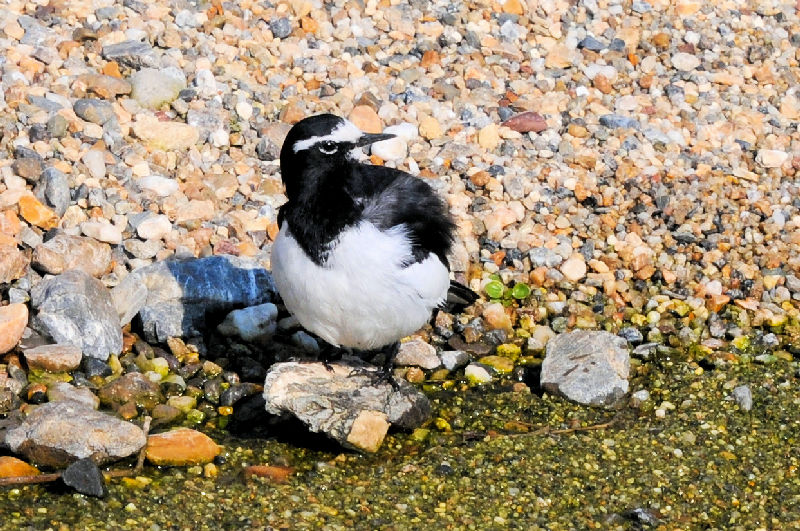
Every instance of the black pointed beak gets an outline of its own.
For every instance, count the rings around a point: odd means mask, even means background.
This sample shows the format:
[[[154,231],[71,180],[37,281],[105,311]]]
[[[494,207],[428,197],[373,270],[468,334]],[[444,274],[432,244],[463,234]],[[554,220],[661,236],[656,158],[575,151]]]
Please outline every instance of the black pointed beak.
[[[374,134],[364,133],[356,142],[356,147],[361,147],[365,146],[381,141],[390,139],[395,137],[397,135],[391,134]]]

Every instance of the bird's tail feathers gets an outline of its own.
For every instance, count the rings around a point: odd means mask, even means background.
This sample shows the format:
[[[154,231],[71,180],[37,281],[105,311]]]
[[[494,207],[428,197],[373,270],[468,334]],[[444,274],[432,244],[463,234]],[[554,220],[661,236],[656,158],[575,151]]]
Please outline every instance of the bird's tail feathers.
[[[466,286],[455,281],[451,281],[446,300],[442,304],[441,308],[449,313],[461,313],[467,307],[474,303],[479,297],[479,295]]]

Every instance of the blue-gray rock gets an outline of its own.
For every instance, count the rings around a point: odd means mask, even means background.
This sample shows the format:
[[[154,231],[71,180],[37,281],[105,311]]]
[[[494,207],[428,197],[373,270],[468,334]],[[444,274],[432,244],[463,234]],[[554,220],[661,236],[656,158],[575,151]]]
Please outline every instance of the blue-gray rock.
[[[73,105],[73,109],[76,115],[85,120],[99,125],[103,125],[111,119],[116,117],[112,106],[109,102],[103,100],[88,98],[76,100]]]
[[[630,364],[629,350],[626,341],[622,338],[605,331],[595,331],[580,330],[561,334],[548,342],[541,372],[541,386],[549,392],[561,395],[571,400],[585,405],[604,406],[612,405],[625,395],[629,389],[628,379]]]
[[[29,95],[28,99],[31,104],[37,107],[50,113],[56,112],[62,108],[62,105],[50,99],[41,96]]]
[[[630,343],[640,343],[644,339],[642,334],[637,328],[631,327],[625,327],[619,331],[617,335],[623,338]]]
[[[82,494],[97,497],[104,497],[107,493],[104,477],[97,465],[92,459],[86,458],[77,461],[68,466],[61,476],[62,482],[76,491]]]
[[[99,465],[124,458],[139,451],[146,444],[146,437],[142,430],[137,426],[106,413],[100,412],[78,402],[67,401],[48,403],[38,406],[17,426],[6,431],[5,442],[12,451],[23,455],[36,464],[60,468],[80,459],[90,458]]]
[[[614,114],[608,114],[600,117],[599,121],[601,125],[610,128],[632,128],[637,129],[639,128],[639,124],[637,120],[633,118]]]
[[[591,51],[598,52],[604,49],[605,45],[593,36],[587,36],[578,43],[578,48],[586,49]]]
[[[609,50],[616,51],[620,52],[624,50],[626,46],[625,41],[619,38],[613,38],[609,44]]]
[[[53,208],[53,209],[59,217],[63,216],[71,200],[68,180],[65,174],[56,168],[51,166],[44,169],[38,182],[35,191],[36,198]]]
[[[270,273],[253,260],[226,255],[198,259],[172,260],[156,263],[137,270],[130,274],[114,289],[119,315],[138,315],[146,340],[162,342],[171,337],[187,337],[199,335],[210,325],[217,324],[205,322],[207,316],[220,314],[238,308],[258,305],[274,300],[277,291]],[[128,297],[141,291],[141,286],[147,290],[145,296]]]
[[[70,344],[80,347],[84,355],[94,357],[104,361],[112,354],[119,354],[122,349],[122,335],[117,314],[114,308],[109,292],[101,282],[79,269],[74,269],[39,282],[32,290],[31,296],[33,308],[38,311],[35,322],[39,331],[51,336],[58,344]]]
[[[26,31],[20,40],[20,44],[33,46],[35,47],[43,45],[48,37],[53,34],[52,30],[46,28],[39,23],[35,18],[28,15],[22,15],[17,18],[17,23]]]
[[[634,12],[642,14],[650,12],[652,9],[652,5],[645,1],[640,1],[638,0],[633,2],[631,7]]]
[[[752,393],[750,387],[747,385],[740,385],[733,389],[732,396],[736,402],[743,411],[751,411],[753,404]]]
[[[545,266],[550,268],[558,266],[564,259],[551,249],[540,247],[529,250],[529,256],[532,263],[537,267]]]
[[[346,447],[373,452],[378,449],[391,424],[410,430],[419,426],[430,417],[431,407],[427,398],[407,382],[399,379],[396,389],[387,382],[378,382],[378,369],[355,360],[332,363],[327,367],[321,363],[286,362],[274,364],[270,369],[264,382],[264,395],[267,411],[274,415],[292,415],[306,424],[311,431],[324,433]]]
[[[130,40],[102,47],[102,56],[107,60],[113,60],[125,66],[136,69],[147,66],[154,67],[158,67],[158,60],[154,53],[153,49],[148,43],[134,40]]]
[[[269,25],[274,37],[278,38],[283,39],[287,37],[291,34],[292,30],[291,22],[285,17],[271,19]]]

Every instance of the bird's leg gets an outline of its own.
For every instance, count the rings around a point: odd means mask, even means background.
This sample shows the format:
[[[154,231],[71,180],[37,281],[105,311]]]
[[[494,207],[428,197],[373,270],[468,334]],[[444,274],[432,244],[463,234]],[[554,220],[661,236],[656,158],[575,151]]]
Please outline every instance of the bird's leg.
[[[399,383],[395,380],[393,372],[394,361],[398,353],[400,344],[399,342],[392,343],[394,344],[389,345],[383,349],[384,361],[382,366],[379,372],[378,383],[384,382],[388,382],[396,392],[399,388]]]
[[[329,372],[333,372],[333,368],[330,362],[339,361],[342,357],[342,349],[341,349],[326,342],[323,346],[320,352],[320,360]]]

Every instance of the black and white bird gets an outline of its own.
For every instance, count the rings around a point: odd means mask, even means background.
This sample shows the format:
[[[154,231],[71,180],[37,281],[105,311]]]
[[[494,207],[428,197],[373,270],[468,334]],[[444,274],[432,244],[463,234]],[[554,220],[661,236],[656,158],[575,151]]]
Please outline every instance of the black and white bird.
[[[438,308],[470,305],[478,296],[467,287],[450,280],[447,255],[453,242],[454,224],[442,199],[423,181],[397,169],[360,163],[354,153],[356,149],[390,138],[394,135],[364,133],[350,121],[331,114],[321,114],[304,119],[291,128],[281,149],[280,167],[288,201],[280,208],[278,219],[280,230],[272,248],[271,262],[273,275],[284,304],[302,326],[335,347],[384,354],[383,376],[388,378],[400,339],[420,329]]]

